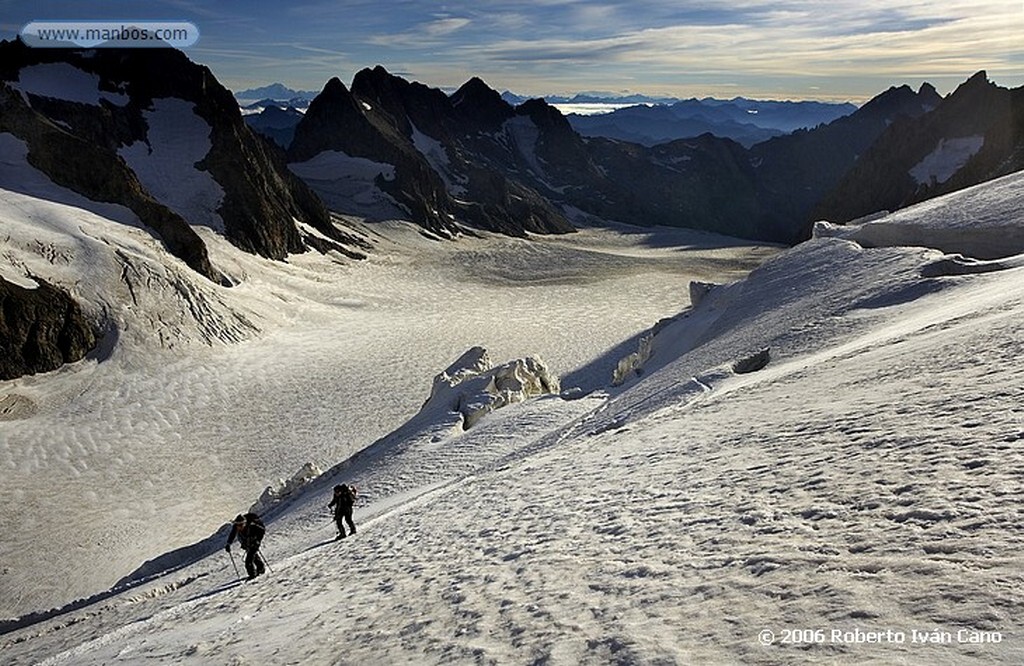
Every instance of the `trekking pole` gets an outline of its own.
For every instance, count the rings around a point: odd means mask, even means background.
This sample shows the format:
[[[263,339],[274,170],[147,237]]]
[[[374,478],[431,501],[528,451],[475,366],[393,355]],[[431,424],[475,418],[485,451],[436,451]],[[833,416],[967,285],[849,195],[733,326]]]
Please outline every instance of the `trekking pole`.
[[[257,553],[262,560],[268,572],[272,574],[273,572],[265,555],[261,549],[257,549]]]
[[[230,558],[236,574],[236,578],[241,581],[241,577],[238,569],[232,554],[230,550],[226,551],[228,552]]]

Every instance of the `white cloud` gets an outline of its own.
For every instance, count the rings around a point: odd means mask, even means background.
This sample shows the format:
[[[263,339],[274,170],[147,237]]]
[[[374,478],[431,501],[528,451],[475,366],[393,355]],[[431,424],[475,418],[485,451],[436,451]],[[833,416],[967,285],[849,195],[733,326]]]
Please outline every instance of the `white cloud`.
[[[470,19],[462,18],[446,18],[436,20],[420,26],[420,30],[432,37],[437,37],[447,35],[457,31],[471,23]]]

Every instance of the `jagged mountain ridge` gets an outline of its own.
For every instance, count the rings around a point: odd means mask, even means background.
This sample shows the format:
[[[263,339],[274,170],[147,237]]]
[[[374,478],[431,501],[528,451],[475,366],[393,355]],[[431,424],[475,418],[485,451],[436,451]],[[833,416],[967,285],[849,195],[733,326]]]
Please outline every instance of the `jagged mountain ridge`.
[[[329,150],[393,166],[394,178],[376,177],[375,186],[390,195],[416,222],[435,235],[450,236],[464,231],[466,225],[518,236],[527,231],[542,233],[566,233],[574,229],[562,213],[533,191],[503,177],[498,171],[483,171],[464,158],[458,148],[467,128],[487,128],[492,119],[465,89],[450,98],[441,91],[393,76],[380,67],[358,73],[350,91],[337,77],[330,80],[296,127],[294,140],[288,150],[289,162],[305,162]],[[436,154],[433,165],[422,138],[452,147]],[[465,103],[466,112],[460,112],[458,101]]]
[[[812,212],[815,205],[830,193],[870,146],[875,143],[888,127],[902,118],[911,123],[941,105],[942,99],[931,85],[925,84],[916,92],[908,86],[893,87],[873,98],[854,113],[813,130],[796,132],[755,145],[749,151],[752,162],[756,165],[757,197],[764,207],[763,225],[775,235],[789,235],[793,241],[810,237],[810,225],[816,217]]]
[[[300,122],[288,154],[293,165],[330,150],[395,167],[394,179],[379,177],[375,185],[397,199],[413,217],[429,229],[444,229],[457,221],[480,227],[505,231],[525,215],[527,231],[552,231],[551,224],[536,224],[539,209],[541,221],[557,220],[558,210],[572,210],[633,224],[690,227],[751,239],[795,243],[809,235],[812,208],[830,192],[863,152],[899,117],[920,118],[943,101],[929,84],[915,92],[906,86],[888,90],[851,114],[824,125],[756,144],[749,149],[729,139],[708,135],[649,146],[600,137],[582,137],[555,107],[538,98],[513,106],[477,77],[470,80],[452,95],[394,76],[380,66],[357,73],[350,92],[339,80],[333,80]],[[501,216],[502,207],[519,204],[519,213],[510,220]]]

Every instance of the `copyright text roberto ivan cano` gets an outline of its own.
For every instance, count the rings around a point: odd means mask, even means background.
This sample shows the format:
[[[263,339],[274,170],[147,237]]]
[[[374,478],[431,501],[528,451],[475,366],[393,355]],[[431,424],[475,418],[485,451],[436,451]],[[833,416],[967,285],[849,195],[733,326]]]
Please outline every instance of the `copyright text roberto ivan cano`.
[[[884,644],[901,645],[916,644],[925,645],[938,645],[987,644],[1004,642],[1004,635],[1000,632],[962,628],[952,629],[878,629],[868,630],[860,628],[802,629],[787,629],[763,629],[757,636],[758,642],[764,646],[775,645],[803,645],[816,644],[849,645]]]

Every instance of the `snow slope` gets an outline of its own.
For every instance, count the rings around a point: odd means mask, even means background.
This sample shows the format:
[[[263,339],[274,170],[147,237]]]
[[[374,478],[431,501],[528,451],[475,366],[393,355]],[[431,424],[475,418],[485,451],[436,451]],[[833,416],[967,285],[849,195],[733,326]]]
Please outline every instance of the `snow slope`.
[[[55,185],[26,163],[24,143],[0,134],[0,261],[5,277],[30,283],[29,275],[39,275],[71,291],[89,313],[104,313],[114,322],[99,349],[86,360],[53,373],[0,383],[0,467],[7,472],[0,490],[0,560],[0,617],[6,618],[61,605],[109,588],[145,561],[206,537],[280,478],[288,478],[309,461],[326,469],[406,422],[430,395],[432,378],[473,345],[485,346],[496,363],[538,354],[567,387],[596,385],[610,374],[617,346],[685,305],[687,280],[741,275],[773,251],[688,232],[583,232],[570,239],[532,242],[498,237],[432,243],[406,223],[364,225],[349,220],[349,229],[377,245],[367,262],[353,262],[313,253],[275,262],[239,252],[208,226],[197,226],[218,269],[231,277],[234,288],[215,286],[166,253],[129,210],[95,203]],[[654,237],[675,245],[699,243],[682,260],[672,248],[652,246]],[[74,534],[53,525],[74,506]]]
[[[1017,255],[983,263],[947,255],[920,245],[864,247],[846,238],[822,236],[770,259],[741,281],[711,289],[698,305],[659,327],[642,373],[617,388],[592,384],[585,395],[547,396],[493,412],[466,432],[450,429],[446,413],[422,412],[354,457],[339,456],[336,468],[270,514],[265,551],[273,571],[253,583],[237,584],[219,532],[207,542],[209,556],[88,606],[9,633],[2,648],[7,663],[81,664],[142,663],[536,663],[565,664],[803,663],[1008,664],[1024,661],[1020,501],[1024,468],[1024,392],[1019,376],[1024,308],[1024,259]],[[331,484],[344,481],[360,486],[357,535],[336,544],[326,507]],[[965,218],[964,199],[944,198],[900,213],[912,229],[939,228]],[[1019,174],[970,191],[971,220],[986,220],[1024,181]],[[770,360],[762,370],[739,373],[736,364],[767,348]],[[1004,228],[1024,225],[1019,207],[997,221]],[[530,288],[509,283],[508,293]]]

